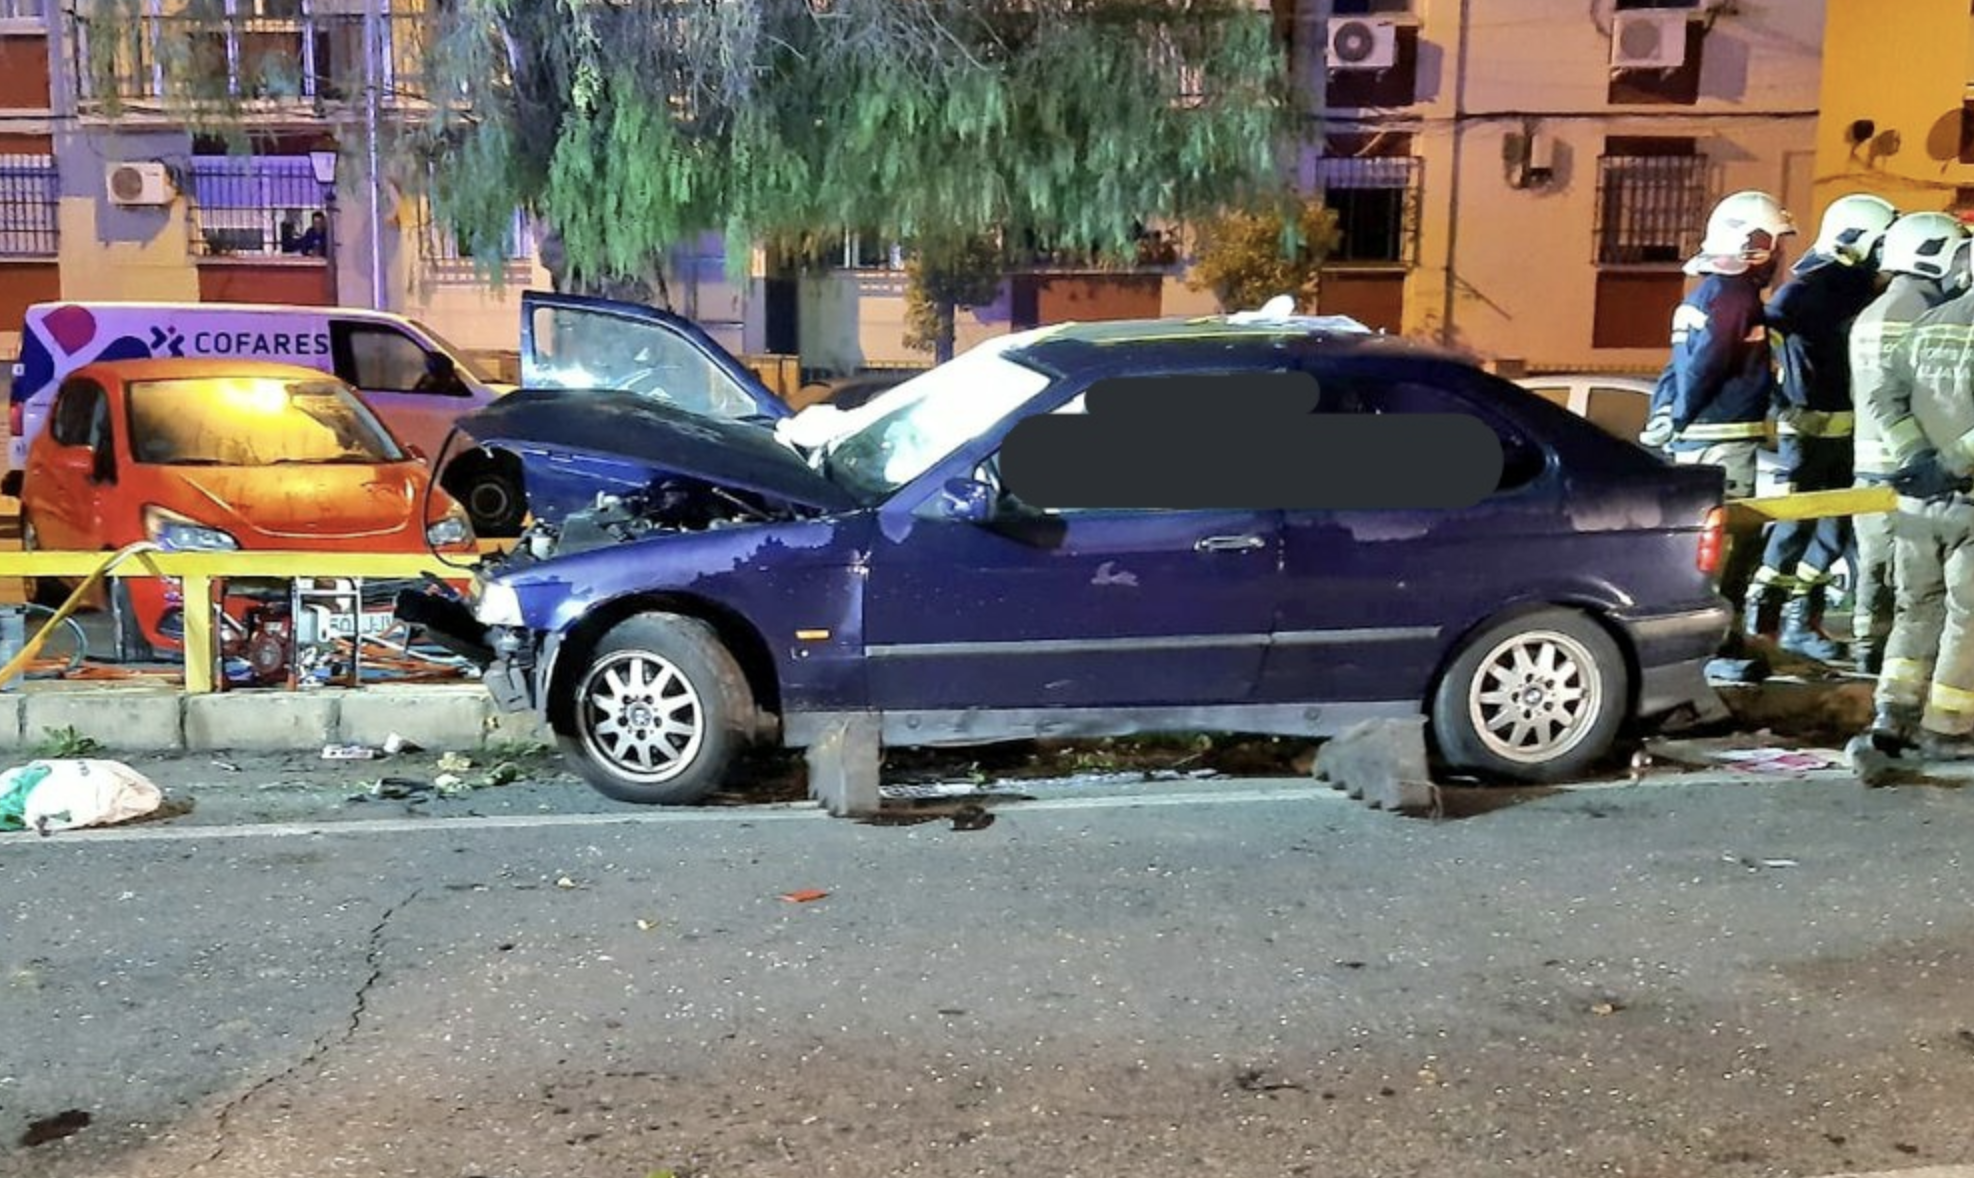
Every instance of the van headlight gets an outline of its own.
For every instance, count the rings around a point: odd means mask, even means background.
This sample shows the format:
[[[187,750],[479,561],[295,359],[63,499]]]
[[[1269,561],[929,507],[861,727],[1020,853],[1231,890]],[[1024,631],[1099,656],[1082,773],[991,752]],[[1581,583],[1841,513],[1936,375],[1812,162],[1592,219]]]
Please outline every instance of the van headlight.
[[[480,624],[491,627],[521,627],[525,625],[517,592],[511,585],[497,581],[486,581],[477,586],[473,607],[474,617]]]
[[[428,525],[425,534],[429,546],[433,548],[461,547],[472,543],[475,537],[469,520],[463,509],[454,506],[445,517]]]
[[[163,549],[173,551],[233,551],[239,548],[237,540],[227,532],[201,524],[185,516],[154,505],[144,507],[142,516],[146,537]]]

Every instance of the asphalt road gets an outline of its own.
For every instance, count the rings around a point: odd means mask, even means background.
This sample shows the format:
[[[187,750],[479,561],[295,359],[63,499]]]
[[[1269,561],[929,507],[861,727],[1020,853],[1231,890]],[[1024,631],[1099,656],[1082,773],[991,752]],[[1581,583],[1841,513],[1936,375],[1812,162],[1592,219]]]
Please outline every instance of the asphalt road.
[[[1002,1175],[1816,1175],[1974,1163],[1974,917],[1965,876],[1974,800],[1954,788],[1863,789],[1838,776],[1496,794],[1433,820],[1375,812],[1298,781],[1038,788],[983,829],[846,823],[797,805],[666,813],[620,807],[555,781],[517,783],[450,800],[344,801],[352,783],[260,761],[226,770],[190,760],[155,767],[161,780],[204,780],[195,810],[166,822],[0,843],[0,1174],[38,1178],[314,1175],[447,1176]]]

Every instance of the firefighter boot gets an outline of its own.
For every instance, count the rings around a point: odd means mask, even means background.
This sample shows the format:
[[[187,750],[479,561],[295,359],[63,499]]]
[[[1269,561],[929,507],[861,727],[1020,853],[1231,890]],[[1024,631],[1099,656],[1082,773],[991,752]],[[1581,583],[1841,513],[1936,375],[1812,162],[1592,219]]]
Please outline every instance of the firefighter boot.
[[[1900,755],[1912,747],[1921,717],[1919,708],[1879,700],[1876,706],[1873,720],[1868,734],[1873,745],[1880,751],[1890,755]]]
[[[1758,581],[1749,587],[1743,601],[1742,631],[1747,637],[1754,638],[1773,631],[1776,625],[1776,608],[1781,600],[1781,590],[1773,584]]]
[[[1963,762],[1974,761],[1974,734],[1946,734],[1922,727],[1917,742],[1917,752],[1920,759],[1929,762]]]
[[[1815,604],[1810,592],[1799,592],[1789,597],[1782,608],[1779,644],[1784,650],[1819,662],[1834,663],[1846,654],[1843,646],[1816,629],[1811,618]]]

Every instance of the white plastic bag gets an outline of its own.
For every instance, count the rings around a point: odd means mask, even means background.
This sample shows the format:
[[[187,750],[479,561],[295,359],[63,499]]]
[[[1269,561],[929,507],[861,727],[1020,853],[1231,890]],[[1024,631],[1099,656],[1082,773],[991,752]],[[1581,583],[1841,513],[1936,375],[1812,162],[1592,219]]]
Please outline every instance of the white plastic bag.
[[[92,759],[50,759],[35,763],[47,767],[49,773],[28,792],[22,818],[27,829],[46,832],[119,823],[154,812],[162,803],[162,791],[148,779],[121,762]]]

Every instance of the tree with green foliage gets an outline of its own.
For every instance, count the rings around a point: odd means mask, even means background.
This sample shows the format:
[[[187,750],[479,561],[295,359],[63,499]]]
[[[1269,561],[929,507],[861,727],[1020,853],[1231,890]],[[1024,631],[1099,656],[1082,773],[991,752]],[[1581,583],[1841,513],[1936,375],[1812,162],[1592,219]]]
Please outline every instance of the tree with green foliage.
[[[1270,17],[1245,0],[457,0],[430,15],[417,62],[398,68],[399,102],[416,100],[416,121],[387,145],[400,184],[430,194],[436,218],[477,256],[493,259],[518,207],[551,229],[569,290],[650,286],[669,248],[717,232],[737,273],[756,244],[778,245],[847,226],[872,228],[924,258],[928,276],[966,249],[939,244],[1035,237],[1092,243],[1099,251],[1129,257],[1136,223],[1178,220],[1271,199],[1288,187],[1290,154],[1304,123]],[[203,74],[168,64],[173,92],[210,124],[238,100]],[[113,39],[133,25],[149,0],[83,0],[98,34]],[[934,299],[956,298],[973,288],[931,282]]]
[[[956,242],[921,240],[908,267],[906,347],[933,351],[935,364],[951,359],[955,350],[956,308],[990,305],[998,296],[1008,268],[1008,255],[995,239],[975,235]]]
[[[1336,213],[1318,200],[1304,200],[1298,206],[1227,210],[1205,219],[1199,227],[1194,272],[1188,283],[1194,290],[1211,291],[1225,310],[1255,309],[1278,295],[1288,294],[1296,298],[1298,310],[1313,310],[1318,295],[1320,272],[1325,259],[1342,241]]]

